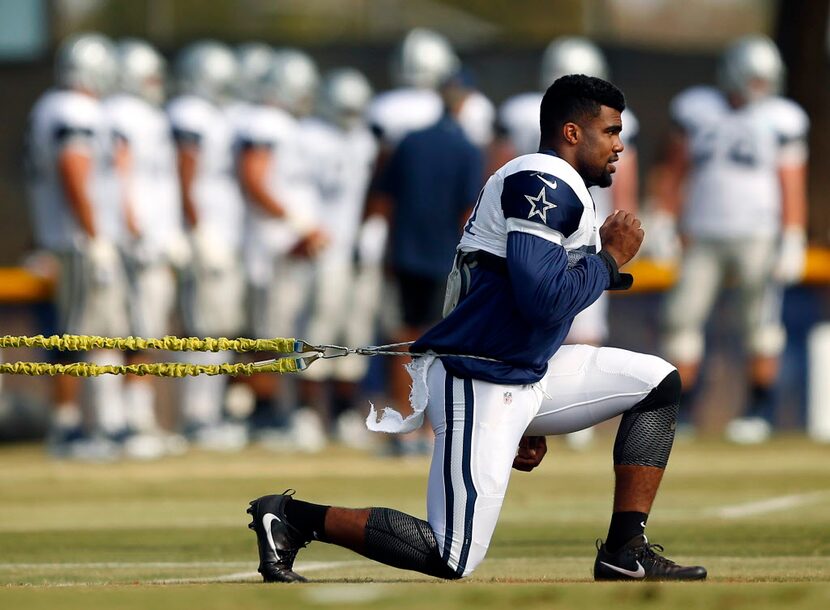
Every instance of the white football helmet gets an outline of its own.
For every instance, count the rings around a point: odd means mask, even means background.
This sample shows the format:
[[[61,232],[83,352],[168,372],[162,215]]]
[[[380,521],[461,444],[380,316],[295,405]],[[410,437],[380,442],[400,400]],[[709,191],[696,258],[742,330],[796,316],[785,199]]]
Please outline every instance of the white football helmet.
[[[272,64],[262,81],[262,101],[282,107],[296,116],[304,116],[310,113],[313,109],[319,81],[319,74],[316,66],[312,59],[305,53],[296,49],[279,49],[274,52]]]
[[[193,94],[207,99],[215,103],[224,103],[228,101],[232,91],[232,87],[237,75],[237,63],[231,50],[225,45],[219,42],[207,40],[194,43],[185,48],[176,58],[175,69],[179,87],[183,92]]]
[[[119,86],[122,91],[138,96],[155,105],[159,105],[164,101],[165,91],[165,84],[166,62],[153,46],[142,40],[136,39],[124,39],[118,43],[117,49],[119,74]]]
[[[236,81],[236,93],[239,98],[248,101],[258,101],[260,94],[260,84],[272,65],[274,54],[273,49],[265,43],[257,42],[248,42],[240,45],[236,48],[235,53],[239,69]]]
[[[318,105],[318,110],[321,116],[345,129],[349,129],[359,124],[366,108],[373,94],[371,86],[365,76],[357,70],[352,68],[340,68],[326,74],[322,83]]]
[[[563,37],[555,40],[548,45],[543,54],[540,75],[540,88],[545,91],[556,79],[569,74],[582,74],[608,80],[609,72],[604,55],[596,45],[585,37]]]
[[[785,75],[785,68],[778,49],[774,42],[765,36],[755,35],[741,38],[729,45],[722,55],[718,70],[718,81],[721,88],[728,93],[736,94],[748,102],[779,93],[782,87]]]
[[[448,77],[460,68],[460,61],[445,37],[431,30],[420,28],[415,28],[406,35],[393,57],[392,66],[392,80],[400,86],[435,89]]]
[[[64,40],[56,53],[55,72],[56,83],[64,87],[81,89],[101,98],[113,89],[116,76],[116,53],[114,44],[106,36],[96,33],[84,33],[71,36]]]

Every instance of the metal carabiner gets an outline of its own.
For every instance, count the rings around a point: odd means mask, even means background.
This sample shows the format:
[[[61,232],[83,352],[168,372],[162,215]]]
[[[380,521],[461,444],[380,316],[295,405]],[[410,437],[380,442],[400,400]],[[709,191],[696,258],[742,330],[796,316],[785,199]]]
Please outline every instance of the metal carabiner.
[[[322,359],[328,359],[346,356],[355,351],[348,347],[333,345],[320,345],[315,347],[317,347]]]

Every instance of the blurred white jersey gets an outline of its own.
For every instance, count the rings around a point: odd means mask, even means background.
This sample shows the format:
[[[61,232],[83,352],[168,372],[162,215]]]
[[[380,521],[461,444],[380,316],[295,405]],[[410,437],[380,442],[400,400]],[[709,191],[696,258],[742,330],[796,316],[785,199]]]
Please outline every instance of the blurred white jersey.
[[[358,229],[363,213],[366,195],[378,149],[377,143],[370,130],[363,126],[345,130],[320,119],[308,119],[304,129],[304,140],[313,172],[313,181],[317,188],[321,226],[332,240],[323,254],[325,258],[352,261]]]
[[[518,156],[538,151],[541,136],[540,127],[540,109],[543,93],[528,92],[513,96],[504,102],[499,109],[498,124],[504,129]],[[596,206],[596,215],[600,225],[613,210],[611,190],[592,187],[590,191]],[[633,112],[626,108],[621,115],[623,127],[621,138],[625,146],[632,146],[639,132],[639,122]],[[626,155],[625,151],[620,155]]]
[[[442,103],[439,95],[431,89],[407,88],[400,88],[378,94],[371,102],[366,113],[367,122],[385,145],[393,149],[409,133],[426,128],[433,124],[440,118],[442,111]]]
[[[33,219],[35,238],[38,246],[55,251],[67,251],[80,246],[85,236],[65,194],[58,167],[60,152],[67,146],[75,146],[91,155],[91,171],[87,190],[93,206],[94,223],[100,235],[116,243],[121,237],[122,211],[113,161],[113,135],[100,102],[94,98],[72,90],[49,90],[37,101],[30,114],[26,147],[27,184],[33,209]]]
[[[709,238],[764,237],[774,235],[780,230],[781,196],[778,171],[781,166],[804,164],[807,154],[806,138],[810,122],[804,110],[793,101],[774,96],[739,108],[733,108],[721,91],[711,87],[693,87],[675,97],[670,106],[671,117],[687,133],[691,167],[683,215],[683,227],[690,235]]]
[[[368,107],[365,119],[387,147],[394,148],[409,133],[430,127],[441,118],[443,111],[443,103],[439,94],[432,89],[400,88],[378,94]],[[459,117],[459,122],[470,141],[478,146],[486,146],[492,138],[495,110],[489,99],[476,90],[464,102]]]
[[[257,106],[245,100],[236,99],[224,107],[225,113],[231,123],[232,128],[238,135],[247,129],[250,114]]]
[[[183,230],[182,214],[175,148],[167,116],[161,109],[136,96],[125,94],[118,94],[105,100],[104,105],[115,134],[125,140],[130,152],[131,164],[128,182],[124,187],[130,191],[128,195],[141,235],[140,245],[144,255],[151,260],[160,260],[169,248],[170,240],[176,238]]]
[[[252,147],[269,149],[272,154],[271,163],[267,173],[267,189],[291,216],[302,218],[304,224],[313,225],[316,214],[316,197],[309,179],[302,123],[287,112],[276,107],[260,105],[250,107],[250,112],[239,133],[240,144],[243,148]],[[246,208],[246,246],[248,250],[255,250],[269,259],[276,254],[284,254],[293,247],[301,236],[283,219],[269,215],[257,202],[248,200]]]
[[[235,134],[232,124],[225,111],[206,100],[192,95],[183,95],[170,102],[167,109],[175,136],[182,142],[188,142],[198,146],[199,156],[192,194],[199,218],[199,226],[217,239],[221,239],[224,246],[236,249],[240,246],[244,208],[242,198],[236,178],[234,152]]]

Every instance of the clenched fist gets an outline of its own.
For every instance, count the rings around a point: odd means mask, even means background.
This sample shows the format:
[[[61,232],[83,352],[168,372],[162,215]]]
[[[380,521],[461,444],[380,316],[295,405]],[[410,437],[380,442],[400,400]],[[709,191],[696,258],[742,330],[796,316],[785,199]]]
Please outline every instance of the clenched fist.
[[[546,439],[544,436],[524,436],[521,439],[513,464],[513,468],[525,472],[529,472],[539,465],[547,452]]]
[[[631,260],[638,251],[644,238],[644,233],[640,221],[634,214],[624,211],[616,210],[606,219],[600,229],[600,238],[602,245],[602,249],[612,256],[616,262],[618,268]]]

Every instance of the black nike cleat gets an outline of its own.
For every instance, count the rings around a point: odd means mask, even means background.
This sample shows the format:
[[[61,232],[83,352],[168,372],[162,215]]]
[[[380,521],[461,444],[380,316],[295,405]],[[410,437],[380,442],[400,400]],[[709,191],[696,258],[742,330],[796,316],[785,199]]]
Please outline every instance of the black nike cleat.
[[[703,566],[681,566],[657,553],[664,551],[663,547],[658,544],[650,544],[645,535],[638,535],[616,552],[612,553],[608,552],[601,540],[597,540],[597,547],[598,551],[594,566],[594,579],[598,581],[603,580],[702,580],[706,578],[707,572]]]
[[[288,523],[284,509],[286,504],[291,501],[292,490],[281,494],[264,496],[252,501],[247,511],[253,518],[248,527],[256,533],[260,560],[258,571],[266,582],[307,582],[306,578],[293,571],[293,566],[297,553],[308,544],[309,540],[305,539],[298,530]]]

